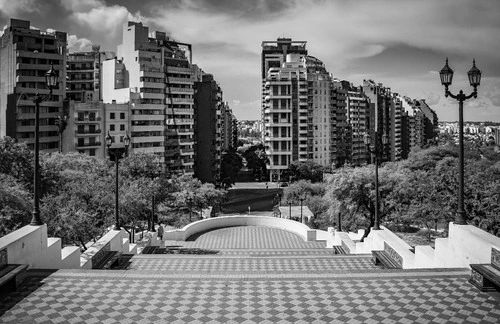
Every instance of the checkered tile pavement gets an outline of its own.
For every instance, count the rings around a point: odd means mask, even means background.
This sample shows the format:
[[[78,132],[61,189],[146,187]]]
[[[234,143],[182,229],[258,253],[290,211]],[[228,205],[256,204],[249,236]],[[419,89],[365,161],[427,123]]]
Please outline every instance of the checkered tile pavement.
[[[467,275],[452,276],[441,273],[407,273],[403,276],[385,277],[375,276],[357,277],[341,276],[327,280],[311,275],[307,278],[286,279],[261,277],[244,280],[228,277],[212,281],[209,276],[192,279],[169,279],[163,275],[150,276],[144,272],[131,271],[125,278],[119,276],[123,271],[75,271],[61,270],[40,281],[32,277],[22,291],[1,296],[0,323],[131,323],[448,323],[497,323],[500,316],[500,305],[488,294],[479,292],[467,282]]]
[[[242,272],[258,272],[277,273],[290,272],[299,273],[358,270],[373,270],[378,269],[372,262],[370,257],[361,257],[351,256],[345,257],[333,255],[329,257],[323,256],[312,257],[302,256],[276,257],[275,258],[267,257],[228,257],[212,256],[208,257],[202,256],[193,257],[187,256],[182,256],[170,257],[170,255],[139,255],[132,258],[130,264],[123,265],[122,269],[137,270],[157,270],[171,272],[189,272],[226,273],[233,272],[237,273]]]
[[[325,249],[326,242],[305,242],[299,235],[283,230],[259,226],[242,226],[236,227],[218,229],[205,233],[198,237],[192,242],[181,242],[184,247],[212,249]],[[179,244],[180,242],[174,242],[172,244]],[[171,242],[166,242],[167,245]]]
[[[408,271],[374,269],[368,256],[323,254],[328,250],[306,243],[299,237],[282,231],[250,227],[205,233],[194,242],[176,242],[171,245],[194,245],[206,249],[216,249],[221,252],[216,255],[136,255],[120,270],[60,270],[51,274],[29,271],[25,284],[18,292],[0,293],[0,323],[244,323],[500,323],[500,299],[498,294],[480,292],[468,282],[468,271],[461,269]],[[244,241],[258,239],[258,243]]]

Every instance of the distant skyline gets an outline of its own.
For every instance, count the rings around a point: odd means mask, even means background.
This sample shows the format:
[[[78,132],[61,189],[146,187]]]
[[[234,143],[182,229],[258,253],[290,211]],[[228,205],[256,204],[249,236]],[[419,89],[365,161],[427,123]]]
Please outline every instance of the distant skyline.
[[[193,62],[208,73],[212,73],[224,91],[223,97],[229,104],[238,119],[260,119],[260,69],[261,42],[287,37],[300,41],[307,41],[308,54],[321,59],[334,77],[360,85],[364,79],[372,79],[397,92],[415,99],[425,99],[441,120],[453,121],[458,119],[458,102],[444,96],[444,89],[439,80],[439,71],[444,65],[447,56],[455,75],[450,90],[455,93],[462,89],[467,93],[472,91],[467,79],[467,71],[472,67],[472,58],[483,73],[478,99],[466,101],[463,119],[470,121],[500,121],[500,1],[496,0],[397,0],[360,0],[356,1],[334,0],[202,0],[141,0],[0,0],[0,30],[8,25],[10,18],[30,20],[32,25],[42,30],[53,29],[67,32],[70,52],[90,50],[91,43],[101,45],[101,50],[114,51],[122,39],[121,33],[123,24],[128,20],[142,23],[152,31],[164,31],[175,40],[193,44]]]

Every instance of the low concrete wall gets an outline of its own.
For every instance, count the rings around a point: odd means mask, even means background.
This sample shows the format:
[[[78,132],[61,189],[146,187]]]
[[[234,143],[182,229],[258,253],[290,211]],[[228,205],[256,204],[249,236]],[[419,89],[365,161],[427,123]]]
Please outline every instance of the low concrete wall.
[[[287,219],[263,216],[225,216],[201,220],[195,222],[188,225],[181,229],[168,231],[165,232],[163,238],[167,240],[186,241],[189,237],[198,233],[205,232],[213,229],[237,226],[263,226],[285,230],[296,234],[302,237],[306,241],[316,241],[316,230],[311,229],[307,226],[298,222],[289,220]]]
[[[99,254],[104,252],[111,251],[117,251],[125,253],[129,253],[129,247],[128,240],[123,240],[124,238],[128,238],[128,234],[125,230],[121,229],[120,231],[116,230],[111,230],[92,245],[84,252],[80,255],[80,267],[83,269],[92,269],[93,259],[95,263],[99,257]]]
[[[436,251],[435,262],[444,265],[448,265],[468,267],[470,264],[491,263],[491,248],[500,249],[500,238],[471,225],[457,225],[451,222],[449,225],[449,235],[447,239],[436,240]]]
[[[25,226],[5,236],[0,238],[0,263],[23,264],[27,264],[29,268],[50,269],[79,268],[79,260],[80,252],[78,247],[69,247],[61,248],[61,239],[57,238],[47,238],[47,227],[45,224],[38,226]]]
[[[28,264],[30,268],[36,267],[38,265],[40,257],[45,255],[44,250],[47,245],[47,229],[46,225],[36,226],[32,226],[28,225],[21,228],[0,238],[0,260],[6,260],[1,262],[16,264]]]
[[[0,264],[27,264],[29,268],[48,269],[76,269],[81,268],[88,269],[92,269],[92,260],[98,254],[108,250],[134,254],[138,251],[136,244],[129,244],[128,237],[128,233],[124,230],[117,231],[111,230],[95,243],[90,246],[84,253],[80,254],[80,250],[78,246],[69,246],[62,248],[60,238],[47,238],[47,226],[45,225],[33,226],[29,225],[21,228],[0,238]],[[154,237],[156,241],[156,235]]]

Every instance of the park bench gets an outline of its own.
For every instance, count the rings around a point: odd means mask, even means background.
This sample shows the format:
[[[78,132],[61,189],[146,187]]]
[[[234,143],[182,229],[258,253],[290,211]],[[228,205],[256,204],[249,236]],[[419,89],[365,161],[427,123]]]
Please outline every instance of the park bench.
[[[142,254],[155,254],[155,252],[157,248],[156,246],[147,246],[142,250]]]
[[[384,250],[372,250],[372,260],[375,265],[381,265],[387,269],[402,269],[402,263],[403,258],[392,248],[384,241]]]
[[[491,258],[491,264],[471,264],[471,276],[469,282],[475,286],[482,291],[491,291],[500,290],[500,251],[492,247]]]
[[[119,265],[121,261],[122,252],[114,251],[105,251],[107,252],[103,252],[101,258],[91,267],[94,269],[109,269],[116,264],[117,265]]]
[[[13,291],[17,289],[21,284],[24,279],[24,272],[28,269],[28,265],[18,264],[4,264],[0,266],[0,285],[2,291]]]

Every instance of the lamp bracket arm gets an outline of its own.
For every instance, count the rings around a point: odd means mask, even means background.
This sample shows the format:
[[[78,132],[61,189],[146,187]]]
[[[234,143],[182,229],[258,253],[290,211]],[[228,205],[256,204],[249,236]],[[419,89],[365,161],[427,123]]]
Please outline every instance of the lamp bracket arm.
[[[473,91],[472,93],[466,96],[465,96],[464,100],[466,100],[472,98],[472,97],[477,98],[477,91]]]
[[[454,99],[459,100],[459,95],[455,95],[450,92],[450,91],[446,89],[445,94],[445,96],[449,96]]]

